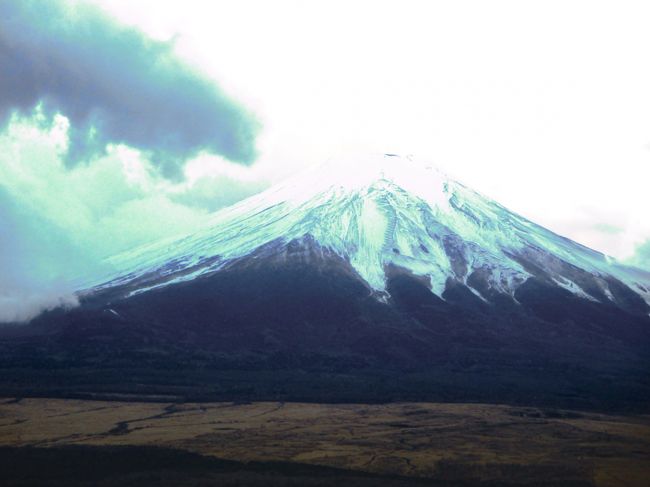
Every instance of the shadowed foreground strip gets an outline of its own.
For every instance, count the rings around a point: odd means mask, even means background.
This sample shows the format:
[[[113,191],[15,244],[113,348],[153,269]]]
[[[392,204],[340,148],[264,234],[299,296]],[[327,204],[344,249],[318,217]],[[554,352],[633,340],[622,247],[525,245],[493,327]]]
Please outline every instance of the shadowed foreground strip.
[[[237,486],[266,487],[296,486],[319,487],[334,485],[375,486],[385,487],[440,486],[439,482],[370,474],[323,467],[281,462],[253,462],[243,463],[218,459],[179,450],[138,446],[105,447],[89,446],[67,446],[51,448],[12,447],[0,447],[0,467],[3,473],[3,486],[45,485],[50,486],[138,486],[175,487],[217,485],[221,487]]]
[[[367,485],[429,485],[644,486],[650,475],[650,419],[646,416],[621,416],[561,410],[475,404],[405,403],[382,405],[339,405],[292,403],[165,403],[109,402],[50,399],[5,399],[0,406],[0,445],[13,448],[0,450],[3,465],[34,465],[29,470],[51,471],[63,485],[70,485],[62,465],[98,465],[90,470],[119,476],[110,485],[140,485],[163,478],[170,483],[158,485],[191,485],[190,480],[206,485]],[[15,485],[37,485],[39,480],[23,478],[15,466],[5,478]],[[113,447],[140,447],[130,464],[116,460],[125,450]],[[106,459],[112,455],[122,470],[111,472]],[[314,466],[332,467],[337,470],[310,470]],[[257,462],[243,465],[236,462]]]

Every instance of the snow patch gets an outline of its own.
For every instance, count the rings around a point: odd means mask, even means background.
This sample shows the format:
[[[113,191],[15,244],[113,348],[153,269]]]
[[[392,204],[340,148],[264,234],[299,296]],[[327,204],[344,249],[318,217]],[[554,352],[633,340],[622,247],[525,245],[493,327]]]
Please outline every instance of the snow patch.
[[[574,281],[558,276],[552,279],[557,285],[570,292],[582,298],[587,299],[591,301],[598,302],[594,297],[587,293],[578,285]]]

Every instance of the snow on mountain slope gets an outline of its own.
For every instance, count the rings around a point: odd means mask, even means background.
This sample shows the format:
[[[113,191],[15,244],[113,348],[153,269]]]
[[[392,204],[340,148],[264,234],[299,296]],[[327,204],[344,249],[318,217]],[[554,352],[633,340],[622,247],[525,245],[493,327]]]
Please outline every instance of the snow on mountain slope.
[[[234,259],[246,256],[263,245],[278,240],[286,242],[310,235],[322,246],[347,259],[360,276],[381,296],[385,291],[387,266],[394,265],[430,280],[432,292],[441,297],[450,280],[465,284],[483,300],[493,291],[514,296],[515,290],[532,275],[542,275],[575,294],[596,301],[617,300],[621,281],[650,304],[650,273],[611,263],[601,254],[551,232],[511,212],[497,203],[450,179],[435,169],[408,158],[385,154],[377,156],[340,158],[311,169],[259,194],[213,214],[201,230],[181,238],[168,239],[137,248],[109,259],[113,272],[80,287],[88,292],[128,284],[132,294],[190,279],[215,271]]]

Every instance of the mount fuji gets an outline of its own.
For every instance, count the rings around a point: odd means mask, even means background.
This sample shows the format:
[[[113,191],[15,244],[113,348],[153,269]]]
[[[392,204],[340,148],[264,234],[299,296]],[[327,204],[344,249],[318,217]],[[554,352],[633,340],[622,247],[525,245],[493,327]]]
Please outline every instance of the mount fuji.
[[[87,283],[81,295],[119,287],[126,297],[201,277],[225,269],[247,256],[276,250],[291,254],[305,244],[317,249],[319,258],[328,253],[345,260],[379,300],[387,302],[391,296],[386,292],[388,272],[400,269],[423,279],[433,294],[442,298],[451,287],[462,286],[486,303],[499,294],[514,299],[517,289],[529,279],[536,277],[586,299],[647,313],[650,309],[650,274],[616,264],[602,254],[548,231],[451,179],[430,166],[392,154],[336,159],[306,172],[280,185],[215,214],[199,232],[176,239],[169,239],[129,251],[108,260],[113,270],[111,275],[101,277],[105,282]]]
[[[107,259],[108,273],[78,280],[79,308],[48,311],[25,326],[2,331],[0,368],[28,370],[37,389],[57,387],[63,394],[96,391],[181,394],[185,397],[330,400],[382,400],[423,399],[533,403],[578,407],[646,407],[650,393],[648,380],[650,333],[650,273],[622,265],[600,253],[551,232],[408,156],[384,155],[334,159],[216,213],[194,233],[149,244]],[[41,381],[34,357],[61,373],[50,373]],[[95,380],[82,379],[81,372],[90,370]],[[1,387],[16,393],[6,381]]]

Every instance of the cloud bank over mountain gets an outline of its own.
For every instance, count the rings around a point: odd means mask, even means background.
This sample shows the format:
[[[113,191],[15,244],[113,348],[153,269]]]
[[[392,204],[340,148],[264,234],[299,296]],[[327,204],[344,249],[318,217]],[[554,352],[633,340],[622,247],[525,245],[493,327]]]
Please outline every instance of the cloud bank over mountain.
[[[29,319],[45,309],[61,304],[75,304],[70,279],[103,271],[103,258],[153,240],[191,231],[200,226],[209,212],[257,192],[269,184],[252,168],[234,164],[217,157],[205,155],[187,162],[182,181],[171,181],[160,174],[155,165],[140,153],[125,146],[109,146],[107,154],[99,157],[92,164],[66,165],[65,157],[69,134],[68,120],[59,115],[50,123],[43,114],[30,117],[15,118],[0,136],[0,298],[0,322]],[[203,171],[198,177],[191,172],[199,165]]]
[[[0,2],[0,266],[0,322],[28,320],[43,310],[62,304],[75,305],[70,279],[101,269],[103,257],[157,238],[191,230],[211,211],[257,191],[267,184],[246,173],[257,157],[255,142],[260,127],[254,115],[223,91],[216,81],[197,71],[175,55],[173,43],[153,40],[140,31],[120,24],[91,3],[25,0]],[[199,157],[211,160],[212,172],[196,180],[188,176],[187,168]]]

